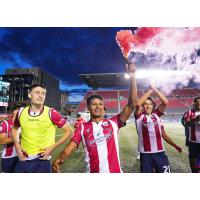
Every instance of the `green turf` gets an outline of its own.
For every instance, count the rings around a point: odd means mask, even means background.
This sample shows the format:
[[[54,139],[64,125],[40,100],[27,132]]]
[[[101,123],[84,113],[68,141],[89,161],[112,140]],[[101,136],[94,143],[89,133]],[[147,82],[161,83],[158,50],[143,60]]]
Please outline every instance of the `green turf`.
[[[119,140],[120,156],[121,164],[123,172],[128,173],[135,173],[139,172],[139,162],[136,158],[137,142],[138,141],[136,132],[135,125],[131,124],[127,124],[127,126],[121,129],[119,133]],[[185,143],[184,130],[180,123],[165,123],[164,125],[167,133],[173,140],[176,143],[183,148],[183,152],[180,154],[172,147],[165,143],[166,153],[168,156],[170,163],[172,172],[181,173],[185,172],[186,173],[190,171],[188,160],[188,153],[187,149],[184,144]],[[82,147],[80,147],[79,151],[73,153],[69,159],[62,165],[61,172],[74,173],[78,172],[81,173],[85,172],[84,161],[84,153]],[[62,150],[66,144],[60,147],[54,152],[52,156],[52,160],[54,160]],[[57,138],[59,138],[61,133],[57,130]]]

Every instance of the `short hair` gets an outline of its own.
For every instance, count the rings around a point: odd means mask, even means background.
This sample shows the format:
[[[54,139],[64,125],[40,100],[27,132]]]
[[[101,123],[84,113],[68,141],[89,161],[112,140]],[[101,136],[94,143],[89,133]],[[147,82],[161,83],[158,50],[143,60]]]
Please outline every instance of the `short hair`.
[[[87,99],[87,106],[89,106],[90,105],[92,100],[94,99],[98,99],[102,101],[103,101],[103,97],[101,95],[97,95],[96,94],[89,96]]]
[[[81,115],[81,114],[78,113],[76,116],[77,118],[82,116]]]
[[[23,106],[20,104],[14,104],[12,107],[11,111],[13,112],[13,111],[21,108]]]
[[[194,102],[195,104],[197,100],[200,99],[200,96],[196,96],[198,97],[194,98]]]
[[[34,88],[39,87],[40,87],[46,90],[46,87],[44,85],[40,84],[32,84],[34,85],[30,86],[28,92],[30,93]]]
[[[7,112],[10,113],[11,113],[16,110],[21,108],[23,106],[20,104],[15,104],[12,106],[10,106],[7,108]]]

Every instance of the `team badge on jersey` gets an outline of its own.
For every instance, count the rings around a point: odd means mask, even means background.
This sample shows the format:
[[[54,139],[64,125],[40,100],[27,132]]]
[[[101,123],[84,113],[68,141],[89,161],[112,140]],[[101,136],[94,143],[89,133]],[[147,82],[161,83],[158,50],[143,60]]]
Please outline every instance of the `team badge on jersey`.
[[[108,126],[109,125],[108,121],[104,121],[102,124],[102,126]]]

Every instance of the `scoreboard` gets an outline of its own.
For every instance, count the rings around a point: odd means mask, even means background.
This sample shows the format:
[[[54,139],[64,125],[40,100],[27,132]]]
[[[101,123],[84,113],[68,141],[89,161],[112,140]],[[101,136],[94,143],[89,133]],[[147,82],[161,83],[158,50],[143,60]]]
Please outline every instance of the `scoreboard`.
[[[9,89],[10,83],[5,82],[0,80],[0,106],[8,106],[9,96]]]

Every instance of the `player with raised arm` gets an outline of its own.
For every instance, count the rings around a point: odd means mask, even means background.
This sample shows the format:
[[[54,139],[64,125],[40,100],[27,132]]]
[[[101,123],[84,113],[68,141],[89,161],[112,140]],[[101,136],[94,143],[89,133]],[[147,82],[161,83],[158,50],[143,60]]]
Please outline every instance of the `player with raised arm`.
[[[151,89],[142,96],[138,101],[137,107],[135,113],[135,119],[136,127],[139,139],[140,162],[141,173],[148,173],[157,172],[159,173],[170,172],[170,168],[168,159],[165,152],[162,135],[161,121],[160,118],[163,114],[168,103],[167,98],[155,87],[151,85]],[[156,109],[156,104],[154,100],[150,96],[154,91],[162,102]]]
[[[129,118],[137,103],[137,92],[135,74],[135,66],[132,64],[127,66],[130,76],[130,91],[129,95],[128,104],[123,108],[122,112],[117,115],[110,118],[106,119],[102,116],[105,114],[104,107],[104,103],[103,98],[99,95],[91,95],[87,100],[87,104],[91,117],[89,121],[83,124],[76,129],[73,136],[70,141],[69,145],[62,151],[58,157],[53,163],[53,172],[60,172],[60,167],[64,162],[72,153],[79,145],[81,141],[83,145],[85,152],[87,163],[88,172],[93,173],[118,173],[122,172],[120,164],[119,154],[118,139],[118,132],[120,128],[124,126],[128,118]]]

